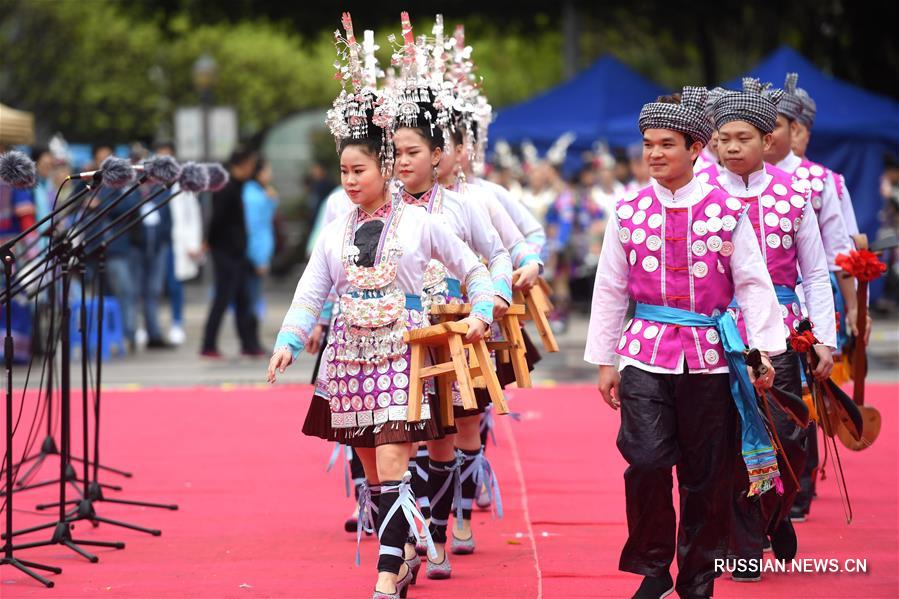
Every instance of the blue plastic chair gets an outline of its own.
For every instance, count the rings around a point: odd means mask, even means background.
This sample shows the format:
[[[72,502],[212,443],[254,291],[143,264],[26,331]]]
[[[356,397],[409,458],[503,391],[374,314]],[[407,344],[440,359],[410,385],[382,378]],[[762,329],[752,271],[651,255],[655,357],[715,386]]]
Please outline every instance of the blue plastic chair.
[[[116,348],[119,355],[125,355],[126,351],[123,321],[120,305],[115,297],[105,296],[104,300],[102,360],[106,361],[112,357],[112,349]],[[72,349],[79,348],[83,351],[94,351],[97,341],[97,300],[90,300],[87,305],[87,344],[85,344],[79,331],[80,315],[80,303],[74,303],[71,308],[70,330],[71,344]]]

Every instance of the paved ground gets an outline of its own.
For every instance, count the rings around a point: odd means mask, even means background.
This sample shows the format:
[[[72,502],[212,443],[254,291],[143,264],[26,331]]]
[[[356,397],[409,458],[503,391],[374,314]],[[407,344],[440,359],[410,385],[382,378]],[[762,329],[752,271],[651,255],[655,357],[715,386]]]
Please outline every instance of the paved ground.
[[[115,357],[103,365],[103,384],[112,388],[135,386],[246,385],[264,384],[267,359],[241,358],[232,315],[226,317],[219,336],[220,349],[227,358],[219,361],[202,360],[198,354],[201,335],[207,312],[207,292],[204,286],[196,284],[187,288],[186,322],[187,342],[177,349],[145,351],[123,357]],[[561,350],[558,354],[547,354],[534,373],[534,383],[544,384],[593,381],[595,369],[582,360],[587,324],[587,315],[572,315],[567,332],[557,336]],[[899,321],[875,321],[869,353],[870,381],[899,382]],[[263,347],[271,347],[293,294],[294,281],[271,282],[266,290],[267,306],[260,332]],[[289,382],[308,382],[314,360],[305,354],[286,374]],[[166,331],[169,315],[168,308],[164,305],[162,319]],[[18,382],[22,381],[24,369],[18,366],[14,373]],[[78,384],[80,369],[73,367],[73,384]]]

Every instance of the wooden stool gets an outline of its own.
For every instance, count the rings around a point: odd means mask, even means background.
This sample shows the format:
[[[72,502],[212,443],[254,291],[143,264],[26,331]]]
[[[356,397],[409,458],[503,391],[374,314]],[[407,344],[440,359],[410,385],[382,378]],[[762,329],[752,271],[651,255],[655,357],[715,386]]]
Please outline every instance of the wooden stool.
[[[487,349],[497,352],[497,358],[504,362],[511,362],[515,375],[516,383],[519,388],[531,388],[532,384],[526,358],[526,349],[522,333],[520,320],[525,314],[525,306],[520,304],[512,304],[507,310],[504,316],[498,323],[504,339],[503,341],[486,341]],[[436,316],[443,322],[464,318],[470,315],[471,308],[470,304],[449,304],[432,306],[431,314]]]
[[[485,341],[481,340],[468,345],[478,361],[478,366],[471,366],[466,359],[464,337],[467,332],[467,325],[456,322],[446,322],[423,328],[406,331],[403,340],[411,346],[408,416],[407,422],[420,422],[423,382],[426,378],[437,377],[440,400],[439,408],[443,423],[451,426],[454,422],[452,395],[452,382],[457,380],[464,408],[468,410],[477,409],[477,402],[474,395],[472,377],[481,377],[485,380],[487,390],[498,414],[508,414],[508,409],[494,369],[480,367],[491,362]],[[429,347],[435,350],[437,363],[426,367],[425,362]]]
[[[546,352],[554,353],[559,351],[559,347],[550,326],[547,314],[551,312],[553,306],[549,298],[548,292],[549,288],[546,282],[541,277],[532,288],[526,291],[515,291],[513,299],[515,304],[523,304],[525,308],[524,320],[533,320],[537,329]]]

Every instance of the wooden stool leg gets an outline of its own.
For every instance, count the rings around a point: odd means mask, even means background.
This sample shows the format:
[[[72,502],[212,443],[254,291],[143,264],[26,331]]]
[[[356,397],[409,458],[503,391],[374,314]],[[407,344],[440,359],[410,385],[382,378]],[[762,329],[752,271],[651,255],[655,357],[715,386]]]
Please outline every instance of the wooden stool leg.
[[[490,366],[490,356],[485,343],[481,341],[472,345],[472,350],[477,356],[480,364],[484,364],[487,366],[480,369],[480,374],[483,378],[486,384],[486,388],[489,394],[495,410],[499,414],[507,414],[509,411],[505,400],[503,391],[500,385],[495,371]]]
[[[407,422],[419,422],[421,418],[422,390],[422,380],[420,375],[421,371],[424,366],[424,348],[418,343],[411,344],[410,371],[408,397]]]
[[[454,418],[453,389],[452,384],[455,378],[454,374],[451,372],[437,376],[435,382],[439,405],[433,409],[440,409],[441,421],[444,426],[454,426]],[[440,364],[451,360],[448,348],[444,347],[436,348],[437,360]]]
[[[546,315],[540,308],[534,300],[532,295],[529,294],[526,298],[528,311],[533,319],[544,346],[547,351],[552,353],[560,351],[551,329]]]
[[[504,332],[510,344],[510,355],[517,385],[521,388],[528,388],[532,386],[526,359],[526,352],[519,322],[517,316],[512,315],[508,315],[502,320]]]
[[[467,362],[465,358],[464,347],[461,335],[453,335],[448,338],[450,356],[454,366],[456,378],[462,399],[463,407],[467,410],[473,410],[477,409],[477,402],[474,395],[473,386]]]

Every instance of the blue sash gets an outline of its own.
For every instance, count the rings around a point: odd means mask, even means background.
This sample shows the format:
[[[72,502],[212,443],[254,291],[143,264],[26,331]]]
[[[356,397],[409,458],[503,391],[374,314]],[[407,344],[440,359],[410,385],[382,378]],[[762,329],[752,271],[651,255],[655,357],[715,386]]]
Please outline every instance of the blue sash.
[[[845,306],[842,294],[840,290],[835,272],[831,272],[830,277],[835,309],[839,316],[839,320],[837,328],[837,343],[836,354],[840,354],[843,346],[846,342],[848,337],[845,316]]]
[[[421,301],[421,297],[417,295],[405,294],[405,309],[411,310],[422,311],[423,307]]]
[[[462,294],[460,281],[451,277],[447,277],[445,280],[447,286],[448,292],[447,292],[449,297],[460,299],[464,299]]]
[[[793,288],[782,285],[773,285],[779,305],[787,305],[793,303],[799,304],[798,296]],[[734,297],[728,307],[739,309],[739,305]]]
[[[720,336],[729,369],[731,393],[740,416],[742,428],[742,455],[748,471],[750,483],[749,496],[761,494],[773,488],[782,493],[782,484],[777,464],[777,457],[759,412],[755,391],[750,381],[743,354],[745,347],[734,319],[726,311],[716,318],[689,311],[670,307],[637,303],[635,317],[655,322],[692,327],[714,327]]]

